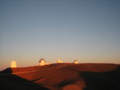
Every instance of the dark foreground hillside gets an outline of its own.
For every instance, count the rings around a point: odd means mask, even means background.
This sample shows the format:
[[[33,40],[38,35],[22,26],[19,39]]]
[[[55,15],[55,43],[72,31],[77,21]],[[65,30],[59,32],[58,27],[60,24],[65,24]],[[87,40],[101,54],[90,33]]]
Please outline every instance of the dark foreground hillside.
[[[38,66],[19,68],[9,68],[0,72],[0,90],[120,90],[120,65],[112,64],[50,64],[52,65],[42,66]]]

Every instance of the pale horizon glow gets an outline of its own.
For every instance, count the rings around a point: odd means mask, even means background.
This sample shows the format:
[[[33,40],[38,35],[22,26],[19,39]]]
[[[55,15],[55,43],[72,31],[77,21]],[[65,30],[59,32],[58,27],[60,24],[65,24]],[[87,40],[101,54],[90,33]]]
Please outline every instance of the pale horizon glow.
[[[38,65],[39,58],[44,58],[49,63],[56,63],[58,58],[66,62],[72,62],[77,59],[79,63],[113,63],[120,64],[120,0],[0,0],[0,44],[0,70],[5,68],[10,67],[10,62],[14,60],[17,62],[18,67],[31,66]]]

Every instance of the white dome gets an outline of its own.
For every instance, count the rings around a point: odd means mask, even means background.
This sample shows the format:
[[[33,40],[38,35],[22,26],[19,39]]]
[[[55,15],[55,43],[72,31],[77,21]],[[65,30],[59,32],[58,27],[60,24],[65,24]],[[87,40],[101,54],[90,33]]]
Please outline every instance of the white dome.
[[[12,61],[11,64],[11,68],[16,68],[17,66],[16,61]]]

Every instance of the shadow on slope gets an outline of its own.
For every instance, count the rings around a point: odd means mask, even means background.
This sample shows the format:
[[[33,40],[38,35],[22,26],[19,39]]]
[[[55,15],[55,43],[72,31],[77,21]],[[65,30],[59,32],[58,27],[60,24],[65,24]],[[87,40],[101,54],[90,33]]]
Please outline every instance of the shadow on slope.
[[[49,90],[49,89],[42,87],[38,84],[32,82],[25,79],[21,78],[18,76],[11,74],[12,72],[13,71],[9,68],[1,72],[0,73],[0,90]]]
[[[107,72],[80,72],[80,74],[84,79],[86,83],[86,88],[83,90],[120,90],[120,67],[115,70]]]

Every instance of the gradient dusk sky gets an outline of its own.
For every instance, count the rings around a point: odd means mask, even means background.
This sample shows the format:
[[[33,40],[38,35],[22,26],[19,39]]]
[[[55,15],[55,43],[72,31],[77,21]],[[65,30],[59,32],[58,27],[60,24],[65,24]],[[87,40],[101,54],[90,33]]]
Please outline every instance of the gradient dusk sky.
[[[10,66],[10,62],[14,60],[17,61],[19,67],[37,65],[40,58],[45,58],[47,62],[55,63],[58,58],[66,62],[72,62],[76,59],[81,63],[120,63],[120,0],[0,0],[0,68],[5,68]]]

